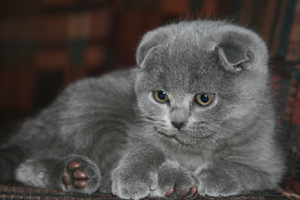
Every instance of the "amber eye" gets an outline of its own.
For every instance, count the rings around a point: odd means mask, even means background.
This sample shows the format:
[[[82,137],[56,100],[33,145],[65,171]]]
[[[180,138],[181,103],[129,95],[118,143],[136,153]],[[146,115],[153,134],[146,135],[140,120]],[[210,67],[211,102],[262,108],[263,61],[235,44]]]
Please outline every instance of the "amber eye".
[[[196,97],[196,102],[199,104],[203,106],[207,106],[208,105],[213,101],[215,94],[203,93],[199,94]]]
[[[169,99],[168,98],[168,94],[167,96],[166,92],[162,91],[155,91],[154,93],[153,91],[154,97],[158,102],[162,103],[166,103]]]

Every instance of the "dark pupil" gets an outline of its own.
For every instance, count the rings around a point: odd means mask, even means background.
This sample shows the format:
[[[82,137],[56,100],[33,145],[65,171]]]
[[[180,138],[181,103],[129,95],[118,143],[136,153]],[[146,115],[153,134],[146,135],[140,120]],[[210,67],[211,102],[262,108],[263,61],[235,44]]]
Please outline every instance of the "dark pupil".
[[[206,103],[210,100],[209,99],[208,95],[204,94],[202,94],[200,98],[202,99],[200,100],[204,103]]]
[[[165,92],[161,91],[159,92],[158,93],[158,97],[160,100],[164,100],[166,97],[166,96]]]

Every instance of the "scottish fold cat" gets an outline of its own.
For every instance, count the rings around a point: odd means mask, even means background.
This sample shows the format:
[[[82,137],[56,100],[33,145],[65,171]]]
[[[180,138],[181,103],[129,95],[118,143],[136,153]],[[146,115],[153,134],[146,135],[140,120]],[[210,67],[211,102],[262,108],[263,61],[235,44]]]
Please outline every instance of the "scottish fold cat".
[[[125,199],[137,199],[149,196],[179,198],[192,197],[197,195],[222,196],[234,195],[249,190],[262,190],[276,188],[284,173],[284,165],[282,153],[275,137],[275,116],[269,84],[268,53],[265,45],[258,35],[247,29],[222,21],[198,20],[185,21],[161,27],[145,34],[140,43],[136,55],[137,68],[113,72],[98,78],[89,78],[76,82],[68,87],[49,107],[43,110],[35,117],[25,121],[18,132],[10,138],[9,142],[2,145],[0,151],[0,182],[15,180],[29,186],[44,188],[57,188],[64,191],[90,193],[97,191],[111,193]]]

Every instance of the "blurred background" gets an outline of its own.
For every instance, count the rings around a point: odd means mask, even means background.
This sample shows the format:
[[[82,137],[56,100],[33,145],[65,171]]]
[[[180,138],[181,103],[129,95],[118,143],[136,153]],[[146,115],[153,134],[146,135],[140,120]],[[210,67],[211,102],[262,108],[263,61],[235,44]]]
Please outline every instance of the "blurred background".
[[[293,143],[300,140],[300,88],[299,84],[300,54],[300,0],[0,0],[0,140],[4,141],[10,129],[26,118],[32,116],[51,102],[69,83],[85,77],[95,77],[112,70],[131,67],[135,65],[135,52],[142,35],[146,32],[159,26],[182,19],[228,19],[247,27],[259,33],[266,43],[270,51],[270,64],[273,70],[272,83],[278,114],[278,120],[283,141],[290,144],[291,156],[290,160],[300,166],[300,145]],[[296,169],[293,173],[300,174],[300,170]]]
[[[276,59],[286,60],[290,62],[299,59],[299,51],[294,55],[294,48],[299,48],[299,44],[289,43],[296,39],[292,37],[293,25],[293,17],[296,13],[296,0],[148,0],[28,0],[24,1],[18,0],[0,0],[0,123],[7,124],[7,120],[20,119],[35,112],[49,104],[70,82],[90,76],[98,76],[106,72],[120,68],[135,66],[135,52],[139,41],[144,33],[159,26],[181,19],[213,18],[222,19],[233,19],[237,23],[252,29],[259,33],[268,45],[272,60]]]

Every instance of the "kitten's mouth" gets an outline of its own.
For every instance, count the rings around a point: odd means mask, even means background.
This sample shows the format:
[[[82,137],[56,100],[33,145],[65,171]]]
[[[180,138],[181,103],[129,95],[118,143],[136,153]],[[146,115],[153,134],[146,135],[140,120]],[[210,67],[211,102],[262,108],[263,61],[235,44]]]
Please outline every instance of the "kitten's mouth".
[[[209,133],[203,134],[193,135],[189,133],[188,132],[188,131],[177,130],[169,131],[160,130],[159,128],[155,127],[155,130],[160,134],[164,136],[169,138],[173,138],[177,140],[178,142],[183,143],[183,142],[181,141],[185,141],[184,143],[186,143],[186,141],[193,141],[192,143],[195,143],[196,141],[211,137],[213,134],[214,133]]]
[[[185,136],[193,138],[199,138],[199,137],[192,135],[184,131],[185,132],[181,131],[176,131],[178,132],[174,134],[174,136],[178,135],[183,136]]]
[[[189,134],[184,131],[165,131],[158,129],[160,128],[155,127],[155,130],[160,134],[167,138],[176,140],[179,143],[183,145],[190,145],[197,144],[199,139],[201,139],[201,137],[198,137],[194,135]]]

